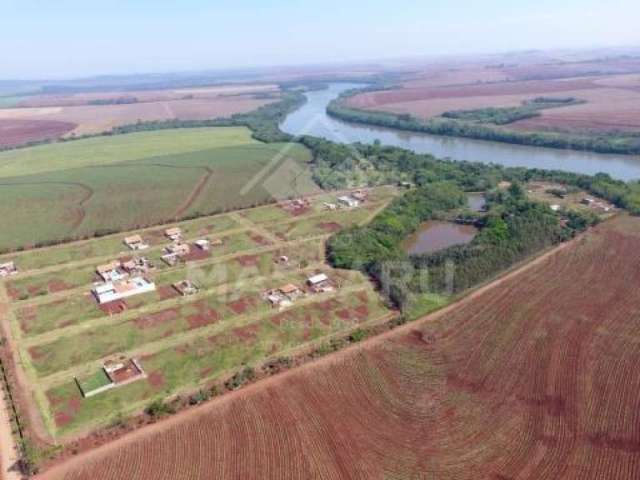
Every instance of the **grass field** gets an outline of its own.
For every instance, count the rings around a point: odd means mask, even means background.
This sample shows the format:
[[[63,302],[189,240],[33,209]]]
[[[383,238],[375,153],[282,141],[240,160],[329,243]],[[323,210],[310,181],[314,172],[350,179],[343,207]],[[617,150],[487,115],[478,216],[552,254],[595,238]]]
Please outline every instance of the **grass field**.
[[[125,299],[118,313],[101,308],[90,293],[93,282],[99,281],[94,268],[111,260],[131,257],[122,240],[132,232],[0,257],[0,261],[13,260],[21,273],[0,282],[0,304],[3,297],[10,306],[12,340],[31,387],[42,428],[56,439],[67,440],[107,424],[120,416],[139,412],[152,401],[195,390],[203,384],[224,378],[247,364],[258,364],[266,359],[321,341],[334,334],[346,333],[364,323],[385,319],[390,313],[367,279],[358,272],[334,270],[324,264],[324,242],[333,231],[344,226],[365,223],[397,195],[396,189],[385,187],[370,191],[369,199],[359,208],[327,211],[324,202],[335,203],[338,193],[310,196],[305,210],[291,212],[288,202],[172,224],[181,227],[186,243],[198,239],[221,240],[207,253],[189,257],[171,268],[159,259],[168,241],[163,236],[165,226],[138,231],[151,247],[135,254],[146,257],[157,267],[146,274],[156,285],[156,291]],[[142,380],[83,399],[77,382],[86,387],[103,386],[105,376],[98,374],[105,359],[122,355],[139,360],[148,376]],[[303,293],[291,307],[281,310],[268,304],[263,292],[288,284],[298,285]],[[314,293],[305,286],[308,277],[321,272],[328,274],[335,289],[324,293]],[[171,286],[187,278],[200,288],[195,295],[182,297]],[[332,223],[332,229],[317,226]]]
[[[0,153],[0,192],[3,197],[0,212],[6,226],[0,234],[0,249],[34,245],[70,238],[83,238],[105,230],[125,230],[200,214],[207,214],[257,205],[273,200],[274,196],[309,194],[319,192],[305,167],[311,158],[309,152],[301,145],[263,144],[252,139],[249,130],[242,128],[203,128],[156,131],[90,139]],[[264,179],[242,195],[237,194],[268,165]],[[281,162],[269,165],[273,158],[281,158]]]
[[[211,478],[227,479],[244,478],[258,471],[262,479],[342,478],[474,480],[479,479],[531,479],[630,480],[640,478],[640,427],[638,417],[640,297],[636,289],[640,278],[640,220],[622,215],[597,227],[584,237],[438,315],[371,340],[360,347],[343,352],[186,413],[159,426],[147,428],[104,448],[75,458],[45,475],[46,480],[115,480],[123,478],[188,480]],[[50,393],[58,402],[69,405],[70,385]]]

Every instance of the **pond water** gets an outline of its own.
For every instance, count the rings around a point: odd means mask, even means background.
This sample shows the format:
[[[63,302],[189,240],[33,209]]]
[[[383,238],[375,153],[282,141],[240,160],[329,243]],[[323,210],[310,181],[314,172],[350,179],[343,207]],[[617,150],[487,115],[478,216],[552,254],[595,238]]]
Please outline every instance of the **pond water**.
[[[592,175],[599,172],[605,172],[618,179],[627,180],[640,178],[640,156],[610,155],[568,150],[558,150],[452,137],[445,137],[402,131],[389,128],[375,127],[341,121],[328,116],[326,110],[327,104],[346,90],[364,86],[359,84],[333,83],[328,89],[306,93],[307,103],[287,117],[281,125],[282,130],[293,135],[306,134],[325,138],[335,142],[346,143],[360,142],[369,143],[379,140],[385,145],[396,146],[412,150],[418,153],[429,153],[440,158],[502,164],[506,166],[564,170]]]
[[[469,225],[463,225],[450,222],[436,221],[429,221],[422,224],[418,230],[403,242],[403,249],[410,255],[415,255],[435,252],[442,249],[455,245],[470,243],[479,231],[476,227]]]

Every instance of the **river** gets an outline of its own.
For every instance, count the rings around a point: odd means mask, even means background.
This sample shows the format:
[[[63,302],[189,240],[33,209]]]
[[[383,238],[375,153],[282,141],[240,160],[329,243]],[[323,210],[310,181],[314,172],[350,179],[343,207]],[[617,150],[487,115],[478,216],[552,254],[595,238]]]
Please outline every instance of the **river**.
[[[358,84],[334,83],[327,89],[307,93],[307,103],[287,117],[281,125],[281,130],[294,135],[307,134],[342,143],[372,143],[376,140],[381,140],[382,144],[400,147],[412,150],[418,153],[428,153],[440,158],[501,164],[507,166],[562,170],[593,175],[599,172],[609,173],[614,178],[625,180],[640,179],[640,156],[611,155],[569,150],[561,150],[524,146],[462,138],[437,136],[426,134],[401,131],[389,128],[376,127],[345,122],[328,116],[326,112],[327,105],[344,91],[363,86]]]

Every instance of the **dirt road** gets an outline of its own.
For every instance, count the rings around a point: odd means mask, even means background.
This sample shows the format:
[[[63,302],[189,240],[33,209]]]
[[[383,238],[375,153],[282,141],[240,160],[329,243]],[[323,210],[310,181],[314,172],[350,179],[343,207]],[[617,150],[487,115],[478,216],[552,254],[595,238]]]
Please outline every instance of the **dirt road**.
[[[1,470],[0,479],[5,480],[20,480],[21,476],[16,470],[16,465],[19,459],[17,448],[12,434],[9,413],[9,408],[3,395],[0,395],[0,460]]]
[[[12,432],[12,428],[10,418],[10,407],[7,403],[3,389],[0,389],[0,479],[3,480],[20,480],[21,476],[16,470],[15,466],[19,459],[18,450]],[[4,289],[0,289],[0,322],[7,322],[7,307],[3,293]]]

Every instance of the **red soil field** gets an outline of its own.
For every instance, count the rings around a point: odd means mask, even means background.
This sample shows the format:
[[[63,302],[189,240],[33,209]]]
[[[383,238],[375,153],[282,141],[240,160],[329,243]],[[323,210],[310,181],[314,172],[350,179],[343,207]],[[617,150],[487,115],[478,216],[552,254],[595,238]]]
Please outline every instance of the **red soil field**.
[[[507,127],[523,130],[538,131],[544,130],[577,132],[584,131],[591,132],[626,131],[635,132],[640,131],[640,78],[634,83],[629,81],[629,85],[622,85],[618,88],[599,88],[586,91],[568,92],[573,96],[586,100],[586,104],[569,107],[545,110],[537,117],[516,122]]]
[[[258,93],[278,92],[278,86],[274,84],[265,84],[263,85],[234,85],[177,89],[153,90],[134,90],[103,92],[57,94],[44,94],[29,96],[19,103],[18,107],[40,107],[89,105],[93,102],[98,101],[121,100],[125,99],[138,102],[153,102],[200,98],[213,98]]]
[[[59,138],[75,129],[78,125],[70,122],[54,120],[10,119],[4,119],[0,118],[0,147],[15,146],[31,142]]]
[[[538,96],[569,96],[587,101],[586,104],[544,110],[540,116],[508,125],[503,128],[530,131],[555,131],[578,133],[636,132],[640,130],[640,74],[640,61],[623,61],[563,63],[522,65],[517,67],[472,68],[467,66],[446,71],[439,67],[406,77],[399,87],[391,90],[365,93],[349,99],[348,104],[355,108],[367,110],[379,110],[399,114],[410,114],[423,119],[433,118],[452,110],[468,110],[492,107],[513,107]]]
[[[0,124],[0,144],[5,142],[4,138],[13,139],[11,145],[15,145],[36,139],[53,138],[72,133],[78,135],[99,133],[110,130],[117,126],[135,123],[139,121],[158,121],[171,119],[190,120],[199,120],[228,117],[234,114],[248,112],[277,100],[277,97],[266,99],[247,94],[233,96],[209,96],[163,100],[117,105],[91,105],[51,106],[28,108],[12,108],[0,109],[0,121],[10,126],[19,121],[24,130],[31,129],[26,133],[15,133],[10,136],[8,131],[4,133]],[[45,137],[40,134],[41,129],[54,128],[59,129]],[[35,139],[26,135],[34,129],[39,134]],[[58,133],[64,124],[65,130]],[[43,122],[39,125],[33,122]],[[18,127],[11,127],[14,131]]]
[[[256,384],[142,430],[55,467],[39,478],[48,480],[187,479],[372,479],[395,478],[459,480],[474,479],[581,479],[640,479],[640,311],[640,220],[622,216],[471,295],[445,310],[316,362]]]

